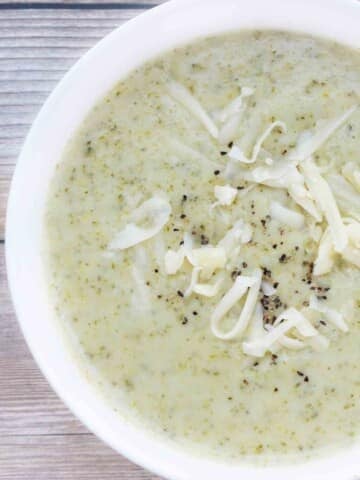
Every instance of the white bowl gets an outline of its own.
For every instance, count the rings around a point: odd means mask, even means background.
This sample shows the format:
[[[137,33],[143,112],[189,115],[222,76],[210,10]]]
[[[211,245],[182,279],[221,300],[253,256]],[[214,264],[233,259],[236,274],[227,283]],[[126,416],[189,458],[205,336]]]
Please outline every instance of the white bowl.
[[[148,432],[125,421],[102,400],[81,374],[70,353],[64,346],[48,297],[40,249],[44,205],[48,183],[65,144],[96,100],[102,97],[118,80],[140,64],[164,51],[206,35],[241,29],[277,29],[300,32],[333,39],[356,48],[360,48],[360,4],[355,0],[173,0],[139,16],[111,33],[84,56],[69,72],[59,84],[46,102],[34,123],[21,153],[13,180],[8,204],[6,238],[6,253],[9,283],[17,315],[25,337],[37,363],[56,392],[70,408],[93,432],[119,452],[144,467],[170,479],[237,480],[241,478],[248,480],[272,479],[281,480],[296,479],[353,480],[359,472],[360,443],[344,451],[294,466],[288,465],[257,468],[247,465],[231,465],[197,457],[165,443]]]

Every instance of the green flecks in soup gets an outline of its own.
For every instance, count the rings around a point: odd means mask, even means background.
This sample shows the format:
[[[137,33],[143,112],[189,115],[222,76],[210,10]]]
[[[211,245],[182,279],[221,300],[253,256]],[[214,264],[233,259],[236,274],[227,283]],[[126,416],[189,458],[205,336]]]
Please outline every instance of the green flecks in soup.
[[[310,454],[325,447],[345,445],[359,433],[360,357],[360,275],[359,271],[360,167],[360,52],[311,38],[281,33],[250,32],[203,40],[168,53],[132,73],[95,106],[66,148],[50,188],[45,221],[46,253],[52,296],[59,317],[89,379],[98,385],[114,408],[131,415],[165,437],[206,454],[235,459],[249,455]]]

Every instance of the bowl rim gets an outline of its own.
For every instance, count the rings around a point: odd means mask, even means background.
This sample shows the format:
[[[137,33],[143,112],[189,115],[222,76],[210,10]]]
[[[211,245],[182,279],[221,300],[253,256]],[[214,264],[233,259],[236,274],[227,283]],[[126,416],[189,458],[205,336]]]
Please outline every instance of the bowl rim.
[[[122,25],[106,36],[83,56],[68,72],[49,96],[33,123],[20,154],[11,185],[7,207],[5,253],[9,286],[17,318],[26,341],[40,369],[58,395],[76,416],[94,433],[117,451],[134,462],[161,476],[175,480],[194,479],[205,475],[208,480],[217,479],[222,475],[231,480],[243,475],[249,480],[271,479],[284,480],[291,474],[294,480],[302,478],[336,480],[353,478],[358,472],[358,457],[360,445],[338,452],[334,456],[316,459],[297,465],[295,470],[291,465],[278,465],[260,468],[245,463],[235,465],[197,457],[176,448],[157,438],[150,432],[119,418],[94,391],[72,361],[59,335],[58,326],[49,319],[53,317],[46,293],[46,282],[42,266],[40,242],[42,218],[41,214],[45,196],[43,179],[49,179],[63,147],[73,131],[88,112],[91,106],[108,91],[115,82],[138,65],[162,52],[204,36],[239,29],[270,29],[300,32],[331,39],[360,49],[360,39],[356,29],[360,19],[360,3],[356,0],[255,0],[249,3],[244,0],[171,0],[143,13]],[[124,41],[133,43],[134,56],[120,48],[123,57],[112,67],[110,52],[119,51],[119,46]],[[91,79],[85,93],[83,87],[85,78]],[[41,175],[34,175],[34,166],[40,167]],[[67,107],[76,105],[71,110],[72,114],[69,120]],[[139,41],[147,34],[147,42]]]

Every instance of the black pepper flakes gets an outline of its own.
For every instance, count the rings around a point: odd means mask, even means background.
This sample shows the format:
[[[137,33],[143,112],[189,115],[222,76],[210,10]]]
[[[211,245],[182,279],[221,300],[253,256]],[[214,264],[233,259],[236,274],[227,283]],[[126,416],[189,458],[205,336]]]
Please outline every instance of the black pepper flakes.
[[[184,295],[183,292],[179,290],[177,292],[178,296],[182,297],[183,299]]]
[[[208,245],[209,243],[209,238],[207,237],[203,234],[201,234],[200,241],[201,245]]]
[[[282,254],[279,258],[279,262],[282,263],[286,263],[288,260],[288,258],[286,254]]]
[[[188,322],[188,318],[185,316],[184,315],[182,322],[181,321],[182,325],[186,325]]]
[[[231,272],[231,277],[234,282],[236,278],[236,277],[240,276],[242,272],[240,271],[242,270],[238,270],[236,269]]]
[[[216,176],[220,174],[220,170],[216,170],[213,172],[215,176]]]
[[[261,267],[262,271],[263,271],[263,275],[266,277],[271,278],[272,274],[271,270],[270,270],[266,267]]]

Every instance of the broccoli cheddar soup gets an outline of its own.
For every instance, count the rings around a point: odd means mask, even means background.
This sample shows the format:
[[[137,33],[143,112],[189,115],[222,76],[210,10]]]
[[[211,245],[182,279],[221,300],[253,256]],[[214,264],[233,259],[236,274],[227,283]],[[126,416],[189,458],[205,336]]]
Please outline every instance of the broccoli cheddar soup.
[[[169,52],[134,71],[94,107],[65,149],[50,187],[45,218],[46,260],[55,310],[69,344],[86,376],[115,410],[168,440],[203,455],[227,459],[304,457],[353,443],[360,431],[360,52],[314,38],[274,32],[245,32],[201,40]]]

